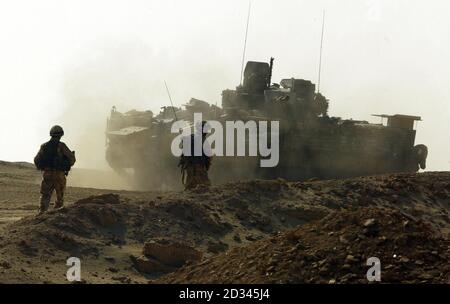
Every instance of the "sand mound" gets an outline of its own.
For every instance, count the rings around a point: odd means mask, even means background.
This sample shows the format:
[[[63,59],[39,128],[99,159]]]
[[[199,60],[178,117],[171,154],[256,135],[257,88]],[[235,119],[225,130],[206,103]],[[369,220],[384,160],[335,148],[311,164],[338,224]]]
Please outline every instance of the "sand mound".
[[[243,248],[235,248],[224,254],[205,260],[198,264],[186,267],[160,279],[156,283],[367,283],[366,274],[370,267],[365,264],[370,257],[377,257],[381,263],[381,280],[386,283],[420,283],[424,282],[441,283],[450,283],[450,242],[442,238],[441,234],[422,221],[417,221],[399,211],[376,208],[363,208],[356,211],[345,211],[333,212],[321,220],[258,242]]]

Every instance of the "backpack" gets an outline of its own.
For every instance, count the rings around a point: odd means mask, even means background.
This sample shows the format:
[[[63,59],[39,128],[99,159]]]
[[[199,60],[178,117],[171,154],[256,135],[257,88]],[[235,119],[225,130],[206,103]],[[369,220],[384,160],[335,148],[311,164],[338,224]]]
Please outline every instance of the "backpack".
[[[58,141],[51,140],[42,146],[42,152],[34,160],[36,167],[40,170],[46,169],[50,169],[64,171],[68,172],[71,168],[70,164],[70,160],[66,157],[58,154],[58,150],[60,142]]]

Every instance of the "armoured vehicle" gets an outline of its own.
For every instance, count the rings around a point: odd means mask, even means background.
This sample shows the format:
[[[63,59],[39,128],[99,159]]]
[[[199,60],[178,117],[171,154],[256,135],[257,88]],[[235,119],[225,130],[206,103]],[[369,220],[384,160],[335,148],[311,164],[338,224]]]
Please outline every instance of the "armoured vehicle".
[[[279,84],[271,82],[273,63],[273,57],[269,63],[248,61],[244,71],[243,83],[232,90],[223,90],[221,108],[193,98],[184,108],[165,107],[156,117],[150,112],[129,112],[122,114],[113,109],[108,120],[106,157],[112,168],[123,175],[127,169],[133,169],[135,180],[141,181],[139,188],[159,188],[163,185],[171,187],[180,183],[177,159],[170,151],[171,141],[177,135],[170,132],[171,125],[177,118],[192,121],[194,112],[201,112],[204,119],[213,119],[224,123],[228,121],[279,121],[279,161],[276,167],[261,168],[259,160],[262,156],[226,156],[214,158],[210,174],[214,183],[238,179],[259,178],[271,179],[278,178],[293,180],[340,178],[396,172],[416,172],[420,168],[425,169],[428,150],[425,145],[415,145],[414,123],[421,120],[419,116],[399,115],[376,115],[387,123],[374,124],[366,121],[344,119],[328,116],[329,100],[315,90],[315,84],[308,80],[291,78],[281,80]]]

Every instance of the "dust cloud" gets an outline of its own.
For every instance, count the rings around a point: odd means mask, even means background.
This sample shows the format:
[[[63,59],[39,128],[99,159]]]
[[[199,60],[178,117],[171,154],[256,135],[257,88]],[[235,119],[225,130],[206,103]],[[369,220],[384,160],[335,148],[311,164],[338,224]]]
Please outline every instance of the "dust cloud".
[[[129,180],[114,173],[105,160],[106,142],[105,132],[107,120],[114,105],[121,112],[125,112],[135,109],[139,111],[151,110],[156,116],[160,111],[162,106],[169,106],[170,102],[164,84],[164,80],[168,83],[175,106],[179,107],[188,102],[190,97],[206,98],[208,102],[220,104],[220,93],[224,83],[232,83],[234,79],[227,79],[226,73],[220,70],[217,65],[204,59],[200,65],[192,66],[185,70],[175,64],[183,60],[171,60],[165,53],[159,53],[142,42],[134,40],[116,45],[109,43],[93,45],[65,70],[62,97],[63,112],[57,120],[65,127],[66,134],[63,139],[76,154],[77,158],[77,164],[70,180],[72,186],[82,186],[119,189],[131,189],[135,187]],[[195,85],[193,79],[198,79]],[[214,77],[207,76],[214,73]]]

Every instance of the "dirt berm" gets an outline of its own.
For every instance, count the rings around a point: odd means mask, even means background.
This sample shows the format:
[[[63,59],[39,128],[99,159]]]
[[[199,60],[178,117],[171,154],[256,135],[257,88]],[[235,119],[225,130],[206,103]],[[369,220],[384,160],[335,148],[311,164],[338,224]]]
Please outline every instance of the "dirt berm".
[[[155,282],[158,283],[334,283],[368,283],[367,272],[373,276],[373,272],[369,271],[375,264],[367,259],[377,258],[380,264],[380,280],[385,283],[450,283],[450,243],[423,222],[414,220],[398,211],[381,208],[364,207],[356,211],[338,211],[330,214],[323,219],[260,241],[243,248],[235,248],[224,254],[205,260],[198,264],[186,267]]]
[[[27,216],[4,227],[0,239],[0,283],[66,283],[67,258],[80,257],[83,282],[94,283],[201,282],[315,282],[367,282],[365,259],[373,256],[381,259],[384,282],[448,282],[450,186],[450,173],[425,173],[377,176],[344,180],[300,182],[287,182],[282,180],[238,182],[213,187],[208,191],[187,192],[102,194],[79,200],[61,210],[52,211],[40,216]]]

